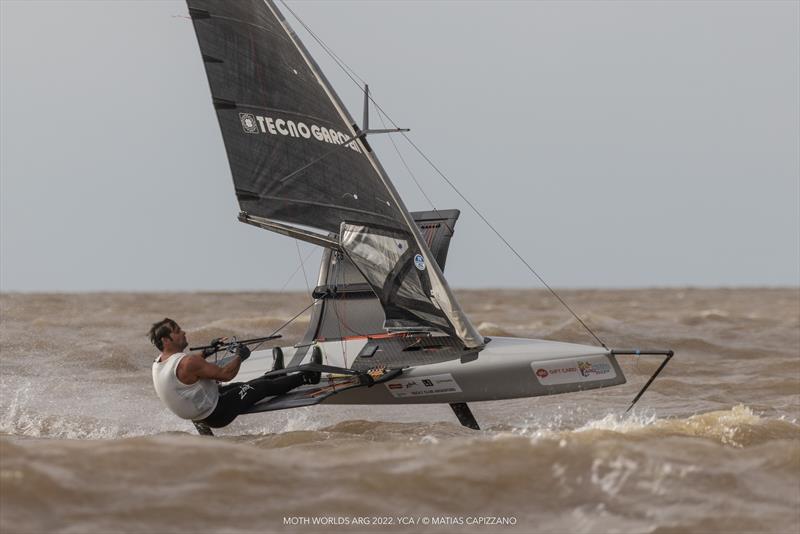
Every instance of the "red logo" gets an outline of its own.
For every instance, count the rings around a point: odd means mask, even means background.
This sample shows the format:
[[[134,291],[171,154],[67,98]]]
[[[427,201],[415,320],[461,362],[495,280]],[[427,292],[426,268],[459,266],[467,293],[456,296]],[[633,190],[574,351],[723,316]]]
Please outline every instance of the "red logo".
[[[536,371],[536,375],[540,378],[545,378],[549,375],[548,371],[542,368],[540,368]]]

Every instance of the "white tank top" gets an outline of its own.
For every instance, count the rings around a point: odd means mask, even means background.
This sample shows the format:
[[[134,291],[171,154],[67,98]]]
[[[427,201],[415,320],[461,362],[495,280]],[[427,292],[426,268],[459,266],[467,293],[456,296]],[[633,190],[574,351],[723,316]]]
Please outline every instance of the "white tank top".
[[[172,355],[164,361],[160,361],[161,355],[154,361],[152,368],[152,378],[157,395],[168,408],[180,418],[194,420],[200,420],[209,416],[216,407],[219,396],[218,384],[212,379],[199,379],[195,384],[187,385],[180,381],[177,376],[177,366],[186,355],[185,353],[177,353]]]

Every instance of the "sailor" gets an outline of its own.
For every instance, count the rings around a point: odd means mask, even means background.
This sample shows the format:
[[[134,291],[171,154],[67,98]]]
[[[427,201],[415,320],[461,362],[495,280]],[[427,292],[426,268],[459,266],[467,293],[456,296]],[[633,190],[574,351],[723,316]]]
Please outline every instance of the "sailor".
[[[236,376],[242,363],[251,353],[245,345],[238,345],[236,357],[222,367],[205,361],[208,357],[215,354],[225,339],[216,339],[205,351],[188,354],[184,352],[188,345],[186,334],[175,321],[166,318],[152,325],[149,332],[149,339],[161,352],[152,365],[152,378],[157,395],[166,406],[179,417],[201,423],[213,428],[220,428],[228,425],[238,416],[246,412],[256,403],[266,397],[283,394],[303,384],[319,384],[321,372],[302,372],[275,378],[262,377],[246,382],[238,382],[220,385],[216,382],[228,382]]]

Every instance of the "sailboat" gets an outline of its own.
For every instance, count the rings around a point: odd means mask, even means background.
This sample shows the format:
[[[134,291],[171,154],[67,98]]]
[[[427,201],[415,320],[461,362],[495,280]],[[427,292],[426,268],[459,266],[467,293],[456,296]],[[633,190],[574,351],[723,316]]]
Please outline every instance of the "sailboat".
[[[467,403],[567,393],[621,385],[627,381],[616,357],[625,354],[660,354],[666,357],[631,405],[636,402],[673,355],[671,351],[614,350],[602,345],[586,345],[545,340],[482,336],[467,317],[443,275],[450,243],[460,214],[458,210],[409,211],[369,143],[368,136],[402,131],[369,128],[369,92],[366,86],[362,126],[353,119],[320,68],[272,0],[187,0],[232,174],[242,222],[324,248],[308,329],[302,339],[292,346],[256,351],[242,366],[236,381],[306,370],[322,371],[322,382],[263,400],[251,409],[255,413],[322,404],[389,405],[431,403],[447,403],[463,426],[480,429]],[[275,359],[287,362],[270,372]]]

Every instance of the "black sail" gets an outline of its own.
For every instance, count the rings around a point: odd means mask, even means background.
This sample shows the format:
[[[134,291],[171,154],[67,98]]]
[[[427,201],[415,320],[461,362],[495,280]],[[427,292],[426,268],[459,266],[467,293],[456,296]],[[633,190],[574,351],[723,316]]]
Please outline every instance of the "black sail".
[[[314,227],[337,233],[342,220],[391,225],[402,219],[396,205],[391,202],[359,143],[352,141],[352,129],[332,103],[320,81],[277,18],[263,0],[240,0],[229,2],[189,0],[189,5],[220,125],[240,207],[249,214],[280,221]]]
[[[413,255],[390,256],[379,261],[385,275],[378,285],[369,283],[384,305],[388,322],[403,320],[437,328],[461,339],[466,347],[478,347],[484,342],[460,308],[412,218],[382,167],[358,134],[357,127],[320,70],[271,0],[187,0],[209,83],[241,211],[273,223],[310,227],[337,234],[348,227],[351,244],[357,234],[368,241],[382,233],[407,243]],[[371,275],[374,263],[351,256],[362,272]],[[351,252],[340,234],[340,248],[350,256]],[[402,261],[402,265],[389,265],[393,260]],[[365,276],[369,282],[381,277]]]

